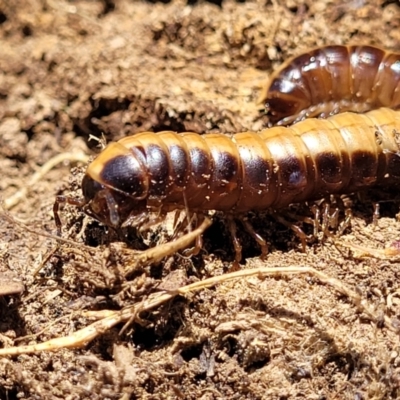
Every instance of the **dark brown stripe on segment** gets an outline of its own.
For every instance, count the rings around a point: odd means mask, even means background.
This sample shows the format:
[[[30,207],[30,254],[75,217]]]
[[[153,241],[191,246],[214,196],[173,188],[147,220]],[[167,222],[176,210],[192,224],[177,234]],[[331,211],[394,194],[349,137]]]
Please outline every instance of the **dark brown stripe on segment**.
[[[302,161],[302,160],[295,156],[291,156],[285,158],[278,161],[281,177],[281,182],[286,189],[293,190],[301,190],[305,188],[307,184],[307,180],[305,166]]]
[[[221,151],[213,152],[213,156],[215,164],[214,176],[218,183],[222,186],[230,182],[237,177],[238,171],[238,163],[234,156],[227,152]]]
[[[160,146],[153,144],[149,144],[146,150],[146,154],[148,171],[150,176],[150,185],[149,194],[155,196],[160,196],[165,195],[168,184],[169,183],[170,167],[168,156],[163,150]]]
[[[201,182],[206,182],[210,179],[212,171],[209,169],[213,166],[210,166],[210,161],[209,156],[206,152],[201,149],[197,147],[190,148],[191,166],[192,173],[194,178],[196,182],[200,183]]]
[[[178,186],[184,186],[187,181],[188,177],[187,175],[189,170],[189,163],[188,156],[185,150],[180,146],[176,145],[172,145],[169,150],[170,152],[171,167],[173,172],[172,176],[174,177],[174,184]]]
[[[261,157],[255,156],[242,145],[239,150],[243,166],[244,173],[243,177],[244,185],[257,190],[261,188],[267,189],[269,182],[269,163]]]
[[[325,183],[332,184],[340,183],[343,177],[341,167],[342,169],[342,164],[340,156],[334,153],[330,152],[326,153],[317,154],[315,163],[317,168],[318,173],[321,177],[321,178]]]
[[[107,162],[104,165],[100,175],[101,182],[107,186],[123,192],[131,196],[143,196],[145,177],[147,171],[143,171],[140,164],[134,156],[130,155],[124,155],[112,158]]]
[[[388,158],[388,169],[389,179],[394,176],[395,177],[400,177],[400,153],[392,153],[387,156]]]
[[[351,156],[351,169],[352,179],[355,186],[364,186],[367,184],[371,184],[376,181],[378,164],[377,163],[377,157],[373,153],[366,151],[355,151]]]

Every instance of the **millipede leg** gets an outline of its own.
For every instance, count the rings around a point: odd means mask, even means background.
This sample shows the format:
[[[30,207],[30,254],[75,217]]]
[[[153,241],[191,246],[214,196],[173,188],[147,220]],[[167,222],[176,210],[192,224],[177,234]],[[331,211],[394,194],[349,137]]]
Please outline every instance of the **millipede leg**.
[[[175,212],[173,224],[173,231],[172,238],[170,239],[174,240],[178,238],[181,233],[183,234],[188,225],[187,222],[185,225],[186,219],[186,217],[182,218],[183,213],[182,210],[178,210],[180,211]]]
[[[329,223],[329,227],[335,229],[339,226],[339,215],[340,211],[339,208],[336,208],[332,214],[330,214]]]
[[[276,220],[292,230],[301,241],[302,245],[302,251],[305,252],[306,250],[307,236],[303,230],[298,226],[288,221],[279,215],[278,216],[275,212],[273,215]]]
[[[330,205],[327,203],[325,203],[322,215],[322,233],[323,237],[325,237],[329,227],[330,215]]]
[[[180,220],[182,212],[181,210],[177,210],[174,214],[173,227],[174,234],[173,236],[174,238],[176,234],[178,229],[180,229]]]
[[[204,215],[196,213],[192,213],[186,210],[181,210],[176,212],[174,216],[173,228],[174,230],[172,237],[172,239],[177,239],[180,233],[184,234],[191,231],[199,226],[204,220]]]
[[[264,260],[268,253],[268,247],[267,243],[263,237],[256,232],[251,224],[248,220],[247,217],[245,217],[241,219],[242,223],[247,232],[248,232],[259,245],[261,249],[261,258]]]
[[[150,218],[141,226],[140,225],[139,231],[141,231],[142,232],[147,230],[153,226],[158,224],[164,221],[165,220],[165,216],[164,214],[160,214],[160,215]]]
[[[198,255],[201,250],[202,250],[203,246],[203,237],[204,236],[200,235],[198,237],[197,235],[195,242],[195,246],[192,248],[183,250],[182,253],[185,257],[189,257]]]
[[[145,224],[148,222],[148,217],[149,219],[148,213],[142,213],[136,215],[134,214],[130,215],[126,220],[121,226],[121,228],[130,227],[134,227]]]
[[[187,227],[189,232],[193,230],[193,229],[197,229],[203,222],[205,218],[203,214],[199,214],[195,213],[191,215],[187,215],[187,219],[183,220],[188,223]],[[197,236],[195,241],[195,245],[193,248],[184,250],[182,253],[185,256],[189,257],[194,256],[199,254],[203,247],[203,236],[202,234],[198,236]],[[195,228],[192,228],[192,224],[195,219]]]
[[[379,203],[375,203],[374,205],[373,222],[374,227],[377,227],[378,225],[378,220],[380,216],[380,205]]]
[[[322,218],[321,230],[322,232],[322,238],[326,238],[331,236],[329,229],[330,228],[336,229],[338,226],[339,210],[337,207],[331,214],[331,207],[329,203],[325,203]]]
[[[228,228],[230,232],[232,239],[235,251],[235,263],[238,263],[237,264],[241,261],[242,255],[242,247],[236,233],[237,231],[237,227],[233,217],[228,217]]]
[[[313,225],[313,233],[314,237],[318,237],[318,233],[320,228],[320,209],[317,205],[313,205],[315,206],[312,206],[311,210],[314,214]]]
[[[345,211],[345,217],[344,221],[341,222],[338,228],[337,235],[337,236],[341,236],[347,228],[351,226],[351,221],[353,216],[352,211],[349,207]]]

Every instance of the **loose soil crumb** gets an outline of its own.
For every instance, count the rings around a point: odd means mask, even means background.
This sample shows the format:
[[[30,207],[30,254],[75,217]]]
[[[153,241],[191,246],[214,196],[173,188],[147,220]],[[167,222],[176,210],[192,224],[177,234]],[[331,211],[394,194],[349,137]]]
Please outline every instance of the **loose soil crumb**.
[[[4,210],[0,214],[0,272],[0,278],[19,277],[22,294],[3,296],[0,341],[3,347],[31,344],[65,336],[93,322],[83,311],[115,310],[146,300],[151,293],[163,290],[171,291],[193,282],[233,271],[234,252],[226,227],[218,219],[205,235],[205,251],[190,260],[176,254],[155,265],[143,265],[130,275],[128,288],[122,273],[128,249],[142,250],[170,240],[164,224],[142,236],[129,229],[124,239],[70,207],[63,212],[63,236],[76,243],[59,245],[49,236],[56,233],[52,210],[55,195],[62,193],[80,196],[79,184],[85,164],[68,157],[34,182],[32,178],[48,161],[62,153],[94,155],[100,151],[99,139],[109,141],[144,130],[164,130],[229,133],[263,128],[264,120],[259,96],[271,73],[287,58],[319,45],[365,43],[399,51],[400,35],[400,8],[397,2],[308,0],[300,1],[181,1],[144,2],[124,0],[83,1],[43,0],[0,0],[0,167],[3,172],[0,187]],[[310,276],[298,275],[266,278],[256,277],[228,281],[171,301],[107,331],[82,348],[0,359],[0,398],[51,399],[395,399],[400,398],[400,372],[399,335],[378,321],[373,322],[347,297]],[[292,232],[268,216],[254,217],[254,225],[270,244],[270,253],[265,261],[260,259],[260,249],[244,232],[239,235],[244,244],[244,268],[308,266],[339,280],[359,294],[382,320],[389,318],[393,327],[400,326],[399,259],[387,257],[384,249],[399,240],[398,203],[393,192],[385,196],[377,226],[372,223],[374,203],[354,198],[352,226],[335,246],[331,239],[308,244],[303,254],[300,241]],[[22,190],[16,204],[6,201]],[[382,250],[372,254],[359,248]]]

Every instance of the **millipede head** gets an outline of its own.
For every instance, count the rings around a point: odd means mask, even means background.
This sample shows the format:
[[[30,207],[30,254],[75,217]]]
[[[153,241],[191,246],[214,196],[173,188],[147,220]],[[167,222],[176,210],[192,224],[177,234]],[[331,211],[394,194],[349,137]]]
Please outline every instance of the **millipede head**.
[[[58,214],[59,204],[66,203],[80,207],[85,213],[112,228],[118,228],[128,221],[133,223],[136,217],[141,217],[147,211],[147,205],[149,178],[147,171],[142,160],[143,156],[138,150],[130,149],[118,143],[111,143],[88,167],[82,182],[83,199],[79,199],[62,196],[57,196],[54,206],[54,216],[59,233],[61,229],[61,222]]]
[[[114,189],[105,186],[92,178],[87,174],[83,177],[82,186],[83,198],[77,198],[60,195],[56,197],[53,208],[53,212],[58,234],[60,237],[62,224],[59,215],[59,206],[66,203],[80,208],[91,217],[108,226],[116,229],[120,227],[128,220],[134,220],[134,216],[142,216],[146,209],[146,200],[133,200],[128,194],[122,193]]]
[[[84,198],[84,210],[87,214],[108,226],[114,228],[119,228],[123,223],[134,215],[141,215],[146,208],[146,199],[134,199],[128,194],[107,186],[95,180],[88,174],[86,174],[82,182],[82,190]]]
[[[88,167],[82,182],[82,190],[85,201],[85,211],[91,216],[110,227],[117,228],[124,224],[125,221],[136,215],[140,215],[146,210],[149,180],[142,153],[135,149],[130,149],[123,145],[116,143],[111,143]]]

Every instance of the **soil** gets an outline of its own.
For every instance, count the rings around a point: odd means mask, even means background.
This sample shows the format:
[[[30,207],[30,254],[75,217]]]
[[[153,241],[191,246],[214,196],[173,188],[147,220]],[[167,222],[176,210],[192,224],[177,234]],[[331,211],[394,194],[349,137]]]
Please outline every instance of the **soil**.
[[[400,224],[396,215],[400,206],[393,193],[384,193],[378,220],[374,222],[374,197],[353,196],[351,227],[341,235],[308,242],[303,253],[301,239],[269,214],[250,216],[256,229],[269,243],[269,255],[262,261],[259,247],[246,232],[238,231],[244,248],[240,268],[234,264],[234,249],[223,216],[204,234],[204,250],[190,259],[176,252],[158,262],[141,263],[126,277],[122,272],[130,255],[172,240],[166,222],[140,235],[130,228],[120,236],[69,205],[61,211],[63,242],[57,240],[52,209],[56,194],[80,196],[80,182],[86,163],[81,161],[100,152],[99,139],[108,142],[138,132],[163,130],[228,133],[261,129],[265,123],[260,95],[272,72],[291,56],[323,44],[372,44],[394,51],[400,44],[400,7],[396,1],[263,0],[210,2],[182,1],[143,2],[124,0],[83,1],[29,0],[0,0],[0,155],[2,212],[0,230],[1,308],[0,341],[5,349],[70,336],[110,313],[136,305],[141,311],[98,333],[91,341],[69,343],[61,338],[61,348],[0,358],[0,398],[7,399],[396,399],[400,397],[400,307],[399,260],[397,254]],[[238,279],[225,279],[233,271],[255,271],[269,267],[311,268],[336,280],[323,280],[317,273],[264,276],[257,273]],[[178,288],[218,276],[219,282],[179,296]],[[171,299],[149,309],[138,307],[157,294],[171,293]],[[64,158],[43,173],[42,166],[58,155]],[[295,208],[297,215],[309,212],[309,206]]]

